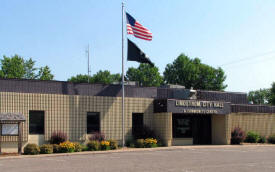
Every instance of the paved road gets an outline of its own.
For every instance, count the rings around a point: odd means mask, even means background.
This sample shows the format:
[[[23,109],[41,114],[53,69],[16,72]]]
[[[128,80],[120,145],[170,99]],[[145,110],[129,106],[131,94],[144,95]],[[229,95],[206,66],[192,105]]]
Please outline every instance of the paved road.
[[[234,146],[228,147],[216,147],[196,148],[192,147],[188,148],[179,148],[167,150],[140,151],[134,152],[125,152],[111,153],[97,154],[49,157],[24,158],[16,159],[4,159],[0,160],[0,172],[62,172],[110,172],[142,172],[146,171],[155,172],[260,172],[275,172],[275,146]]]

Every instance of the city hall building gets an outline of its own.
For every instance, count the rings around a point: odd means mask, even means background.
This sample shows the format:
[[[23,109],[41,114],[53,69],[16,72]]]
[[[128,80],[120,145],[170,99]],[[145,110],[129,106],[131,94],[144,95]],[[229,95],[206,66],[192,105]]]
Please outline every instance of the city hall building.
[[[9,119],[15,119],[12,114],[21,114],[22,119],[20,132],[18,125],[7,122],[3,123],[0,118],[0,125],[1,131],[0,140],[2,152],[16,152],[19,139],[22,141],[22,147],[28,143],[35,143],[40,145],[48,142],[53,132],[57,131],[61,131],[67,134],[70,141],[86,142],[92,133],[97,132],[105,133],[106,139],[113,139],[122,142],[122,92],[121,85],[110,85],[77,83],[54,81],[25,80],[15,79],[0,79],[0,116],[6,115]],[[248,104],[247,95],[242,93],[195,90],[184,89],[183,87],[170,85],[163,87],[140,87],[133,85],[125,85],[125,139],[131,138],[138,127],[145,125],[151,128],[159,137],[166,146],[179,145],[206,144],[230,144],[231,132],[235,127],[239,127],[245,131],[254,131],[264,136],[268,136],[275,133],[275,107],[270,106],[252,105]]]

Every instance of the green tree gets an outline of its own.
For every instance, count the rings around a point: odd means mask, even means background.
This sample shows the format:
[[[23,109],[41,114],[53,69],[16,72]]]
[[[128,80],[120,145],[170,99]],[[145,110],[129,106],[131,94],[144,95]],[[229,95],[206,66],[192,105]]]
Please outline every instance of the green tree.
[[[25,61],[24,64],[24,68],[25,72],[24,77],[26,79],[36,79],[36,75],[35,73],[37,69],[37,68],[34,67],[35,63],[35,61],[33,61],[30,57],[30,59]]]
[[[50,69],[48,66],[42,67],[38,70],[39,69],[35,68],[35,60],[34,62],[31,58],[27,60],[24,60],[24,58],[18,55],[15,55],[10,57],[4,56],[3,55],[3,59],[0,60],[1,63],[0,68],[0,77],[5,78],[9,78],[28,79],[35,79],[48,80],[52,80],[54,76],[51,73]]]
[[[157,67],[149,65],[150,64],[140,64],[138,68],[135,68],[131,67],[127,69],[126,76],[127,80],[132,81],[138,81],[140,85],[145,86],[155,86],[157,87],[163,84],[163,79],[159,72],[159,70]]]
[[[121,74],[117,73],[118,74],[111,74],[111,78],[112,82],[121,82],[122,80]]]
[[[275,105],[275,82],[273,82],[271,87],[270,92],[269,102],[271,105]]]
[[[0,70],[0,78],[4,78],[4,74],[2,70]]]
[[[114,82],[120,81],[121,79],[119,78],[121,78],[120,74],[111,74],[110,71],[106,70],[103,71],[102,70],[98,71],[96,74],[95,73],[92,77],[91,83],[95,83],[110,84]]]
[[[187,88],[190,89],[192,86],[194,89],[215,90],[223,90],[228,86],[224,84],[226,77],[223,70],[221,68],[217,68],[217,69],[205,64],[201,63],[200,59],[196,58],[192,59],[187,56],[183,54],[182,54],[176,58],[172,64],[167,64],[167,65],[164,72],[164,79],[165,83],[172,84],[178,84],[183,85]]]
[[[259,89],[261,90],[250,91],[248,94],[248,98],[249,102],[252,102],[254,104],[269,104],[271,92],[270,91],[272,90],[268,89]]]
[[[91,77],[91,76],[79,74],[68,79],[68,81],[72,82],[81,83],[87,83],[89,77],[89,83],[95,83],[110,84],[114,82],[122,81],[121,80],[121,75],[119,74],[111,74],[110,71],[107,70],[103,71],[101,70],[99,71]]]
[[[68,81],[78,83],[87,83],[88,81],[88,77],[91,83],[91,76],[79,74],[75,76],[72,76],[72,77],[68,79]]]
[[[14,55],[14,56],[10,58],[5,56],[4,55],[2,60],[1,58],[1,69],[2,73],[1,75],[5,78],[24,78],[26,72],[25,70],[25,66],[24,59],[21,57],[17,55]]]
[[[55,75],[51,74],[51,71],[49,67],[47,66],[39,68],[39,71],[37,76],[36,77],[37,79],[44,80],[53,80],[54,76]]]

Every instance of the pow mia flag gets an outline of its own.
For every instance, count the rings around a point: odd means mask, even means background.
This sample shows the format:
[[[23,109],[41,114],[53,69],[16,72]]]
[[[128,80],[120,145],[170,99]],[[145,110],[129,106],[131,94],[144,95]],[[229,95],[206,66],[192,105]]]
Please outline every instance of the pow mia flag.
[[[154,65],[146,55],[146,54],[139,49],[136,44],[131,41],[128,38],[128,51],[127,60],[130,61],[136,61],[142,63],[147,63],[151,65],[151,66],[155,66]]]

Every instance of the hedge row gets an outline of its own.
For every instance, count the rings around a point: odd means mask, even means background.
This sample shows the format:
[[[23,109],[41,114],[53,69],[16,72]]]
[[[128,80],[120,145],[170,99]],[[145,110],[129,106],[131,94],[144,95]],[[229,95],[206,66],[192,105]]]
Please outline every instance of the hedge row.
[[[266,138],[267,137],[262,136],[256,132],[251,131],[247,132],[247,134],[238,127],[236,127],[231,133],[231,144],[239,144],[243,142],[252,143],[264,143],[269,142],[267,143],[275,144],[275,134],[273,134]]]
[[[88,145],[83,145],[79,143],[75,142],[66,141],[59,144],[46,144],[39,146],[35,144],[27,144],[24,148],[24,154],[27,155],[45,154],[58,153],[69,153],[74,152],[89,151],[108,150],[118,149],[118,146],[117,141],[113,140],[109,140],[107,141],[100,141],[102,142],[96,141],[91,141],[86,144]]]

